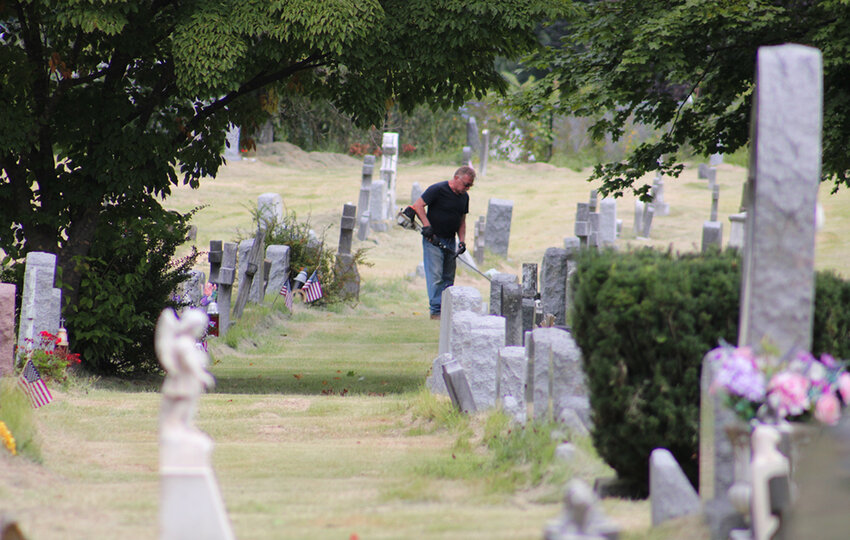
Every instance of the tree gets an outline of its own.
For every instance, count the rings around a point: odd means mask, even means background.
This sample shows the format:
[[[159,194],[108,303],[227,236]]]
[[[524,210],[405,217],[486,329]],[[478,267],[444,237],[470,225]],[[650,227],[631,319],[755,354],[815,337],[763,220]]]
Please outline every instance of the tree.
[[[834,180],[834,191],[848,183],[850,132],[850,41],[846,32],[850,19],[845,1],[728,0],[720,2],[622,0],[615,2],[587,2],[581,15],[571,20],[570,31],[560,48],[551,48],[528,61],[532,65],[549,70],[549,75],[514,101],[514,106],[530,116],[549,112],[543,97],[555,94],[553,108],[558,112],[596,118],[591,134],[598,140],[609,134],[618,140],[628,119],[665,130],[661,138],[637,146],[624,161],[597,165],[590,180],[602,179],[601,192],[617,196],[630,187],[636,194],[647,196],[650,185],[635,185],[648,172],[657,171],[676,177],[684,170],[675,153],[688,145],[700,154],[729,153],[747,145],[757,47],[793,42],[820,48],[824,61],[823,178]]]
[[[78,307],[84,259],[91,254],[97,233],[116,206],[147,214],[180,183],[196,187],[202,177],[214,176],[220,165],[226,127],[234,122],[250,135],[275,108],[281,96],[295,94],[327,98],[362,126],[378,124],[389,106],[396,103],[404,112],[425,101],[439,107],[457,106],[471,96],[481,97],[488,88],[505,86],[493,67],[495,56],[514,57],[536,45],[533,32],[536,21],[562,16],[569,0],[327,0],[81,0],[74,2],[8,0],[0,3],[0,167],[0,221],[8,232],[0,236],[0,248],[16,261],[32,250],[56,252],[67,306]]]

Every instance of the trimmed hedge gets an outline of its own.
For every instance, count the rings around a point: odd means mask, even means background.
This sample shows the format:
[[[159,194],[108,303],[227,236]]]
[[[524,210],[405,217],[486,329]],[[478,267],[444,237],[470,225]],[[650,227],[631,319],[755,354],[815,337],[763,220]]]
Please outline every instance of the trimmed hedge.
[[[671,451],[693,484],[698,486],[698,442],[701,358],[722,339],[736,344],[738,328],[741,263],[738,251],[678,255],[646,249],[626,253],[587,250],[581,255],[572,284],[574,302],[571,317],[573,335],[583,353],[588,379],[594,427],[592,440],[601,457],[616,471],[623,487],[633,496],[645,496],[648,488],[648,459],[653,448],[664,447]],[[840,358],[850,357],[850,315],[844,307],[850,302],[850,284],[831,273],[816,274],[816,305],[813,353],[829,352]]]

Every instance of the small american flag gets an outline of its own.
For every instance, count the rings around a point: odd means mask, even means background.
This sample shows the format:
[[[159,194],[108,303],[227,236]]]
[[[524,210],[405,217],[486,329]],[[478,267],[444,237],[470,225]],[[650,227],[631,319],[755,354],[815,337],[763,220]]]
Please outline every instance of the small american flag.
[[[320,281],[317,275],[317,271],[314,271],[302,288],[304,292],[306,302],[312,302],[323,297]]]
[[[290,278],[287,278],[280,291],[280,295],[283,295],[285,299],[285,304],[288,309],[292,312],[293,305],[293,301],[294,295],[292,290]]]
[[[18,385],[30,399],[33,408],[38,408],[51,402],[53,398],[45,384],[31,360],[28,360],[18,380]]]

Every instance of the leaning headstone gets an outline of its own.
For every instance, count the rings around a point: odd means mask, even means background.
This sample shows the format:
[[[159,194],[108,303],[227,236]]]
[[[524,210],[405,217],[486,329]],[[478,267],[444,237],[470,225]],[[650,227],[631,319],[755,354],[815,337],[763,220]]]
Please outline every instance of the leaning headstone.
[[[500,349],[497,362],[496,391],[496,399],[498,404],[502,404],[504,396],[512,396],[521,407],[525,407],[524,393],[527,366],[526,351],[524,347],[518,346],[505,346]]]
[[[751,130],[752,151],[746,198],[748,202],[741,288],[741,301],[738,345],[759,348],[767,342],[782,355],[794,350],[809,350],[811,346],[814,294],[815,207],[820,174],[822,114],[822,65],[820,52],[810,46],[792,45],[762,47],[758,50]],[[713,496],[723,501],[731,481],[746,481],[734,476],[733,457],[729,443],[722,431],[730,420],[710,414],[718,402],[704,391],[700,420],[709,419],[708,426],[701,425],[700,448],[714,448],[700,459],[701,487],[704,470],[713,471],[715,481]],[[729,531],[716,527],[724,520],[716,519],[712,531],[713,536],[725,538]],[[703,441],[703,434],[714,435],[714,440]]]
[[[356,220],[356,206],[350,203],[346,203],[343,208],[340,226],[340,233],[338,245],[338,252],[342,254],[350,254]]]
[[[230,124],[226,133],[226,144],[224,154],[225,161],[240,161],[242,158],[240,152],[240,127]]]
[[[494,394],[498,354],[505,341],[505,325],[503,317],[480,315],[471,311],[461,311],[453,314],[451,322],[450,354],[463,366],[476,405],[479,410],[491,407],[496,403]]]
[[[478,174],[483,178],[486,174],[486,170],[489,151],[489,146],[490,134],[488,129],[484,129],[482,132],[482,143],[480,151],[480,162]]]
[[[485,242],[487,249],[496,254],[506,257],[508,253],[513,205],[513,201],[490,198],[488,205],[485,233]]]
[[[568,269],[568,252],[562,248],[549,247],[544,254],[541,271],[541,298],[544,314],[552,314],[556,325],[566,326],[566,285]]]
[[[236,274],[237,258],[238,247],[236,243],[226,242],[222,244],[221,261],[220,267],[215,278],[210,277],[210,282],[217,285],[216,301],[219,312],[219,330],[221,336],[228,330],[230,324],[230,320],[232,289]]]
[[[290,275],[290,261],[291,251],[290,246],[284,245],[271,245],[266,248],[265,259],[271,263],[268,282],[266,289],[267,293],[273,294],[277,295]]]
[[[669,450],[662,448],[656,448],[651,453],[649,463],[649,486],[651,510],[651,521],[653,526],[657,526],[666,521],[685,516],[699,513],[701,509],[701,503],[698,495],[676,460]]]
[[[502,286],[505,284],[517,283],[517,276],[512,274],[502,273],[496,273],[491,276],[490,281],[489,310],[489,314],[494,315],[502,315],[501,301],[502,295]]]
[[[240,266],[239,270],[240,276],[236,302],[234,304],[233,310],[232,314],[234,318],[240,318],[245,307],[250,298],[255,294],[259,294],[260,301],[262,301],[262,293],[254,293],[255,287],[258,292],[262,285],[262,275],[260,272],[260,266],[262,262],[262,248],[265,231],[259,230],[253,240],[243,240],[239,245],[240,255],[239,253]],[[259,282],[255,286],[254,282]]]
[[[469,146],[473,152],[480,148],[478,129],[476,118],[474,116],[470,116],[467,121],[466,130],[466,136],[467,146]]]
[[[598,500],[591,487],[579,478],[573,478],[567,483],[563,498],[563,510],[561,516],[546,525],[543,536],[544,540],[617,540],[619,536],[619,527],[607,518],[599,507]]]
[[[521,346],[523,341],[522,298],[522,285],[511,281],[510,283],[503,283],[501,288],[500,311],[505,320],[505,346]]]
[[[480,293],[475,287],[459,286],[456,285],[445,289],[442,294],[441,301],[440,334],[438,350],[440,354],[450,352],[452,335],[451,330],[453,317],[456,313],[464,311],[471,311],[479,314],[483,312],[483,301]]]
[[[356,216],[359,223],[364,213],[368,212],[371,195],[371,188],[375,157],[374,155],[365,155],[362,170],[362,179],[357,208],[357,214]]]
[[[14,375],[15,315],[15,305],[16,285],[8,283],[0,283],[0,378]]]
[[[196,345],[208,326],[208,316],[199,309],[186,309],[180,319],[169,309],[162,313],[157,324],[155,336],[157,356],[166,373],[162,388],[162,402],[159,425],[160,477],[160,505],[159,538],[163,540],[180,540],[188,538],[202,538],[214,540],[231,540],[235,538],[212,467],[213,440],[194,425],[194,417],[200,397],[204,390],[214,385],[214,379],[207,370],[209,359],[206,352]]]
[[[265,229],[269,229],[283,225],[283,200],[280,194],[274,193],[263,193],[258,196],[257,211],[259,227]]]
[[[616,206],[616,200],[612,198],[604,198],[600,201],[599,235],[599,241],[601,246],[609,246],[614,244],[616,240],[617,217]]]
[[[451,360],[442,365],[443,376],[446,388],[454,406],[462,412],[468,413],[472,413],[476,411],[477,407],[474,395],[472,392],[463,367],[457,360]]]
[[[447,353],[441,353],[433,361],[431,370],[429,375],[426,379],[426,385],[433,394],[449,395],[443,376],[442,366],[452,360],[451,354]]]
[[[730,234],[728,244],[729,248],[743,249],[747,214],[745,211],[737,214],[733,214],[729,216],[730,226]]]

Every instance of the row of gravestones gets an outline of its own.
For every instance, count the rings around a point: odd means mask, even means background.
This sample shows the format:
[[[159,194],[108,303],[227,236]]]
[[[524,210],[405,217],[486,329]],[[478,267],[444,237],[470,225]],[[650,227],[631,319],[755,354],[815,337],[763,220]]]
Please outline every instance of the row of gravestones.
[[[364,156],[361,184],[355,218],[357,225],[357,235],[359,240],[367,240],[370,231],[379,232],[385,232],[388,228],[388,221],[394,217],[396,205],[397,168],[399,149],[399,142],[398,133],[390,132],[384,132],[382,143],[382,162],[380,172],[380,179],[373,180],[375,156],[371,155]]]

